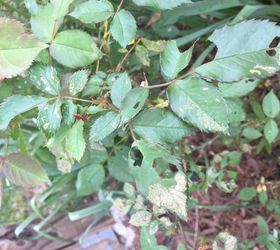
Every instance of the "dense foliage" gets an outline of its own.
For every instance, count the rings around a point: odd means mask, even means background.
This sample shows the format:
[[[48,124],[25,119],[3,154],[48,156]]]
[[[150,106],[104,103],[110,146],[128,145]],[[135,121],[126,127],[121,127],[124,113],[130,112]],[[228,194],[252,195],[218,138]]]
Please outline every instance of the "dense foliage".
[[[182,224],[188,217],[188,211],[200,205],[192,195],[196,190],[206,191],[214,185],[227,194],[237,189],[237,173],[232,167],[239,165],[242,153],[265,151],[270,154],[278,140],[278,125],[280,106],[276,91],[265,85],[263,79],[274,76],[279,69],[280,61],[280,52],[277,39],[280,35],[280,27],[276,23],[280,16],[280,9],[278,5],[259,0],[205,0],[201,1],[181,0],[129,0],[125,1],[103,0],[54,0],[48,1],[0,1],[3,5],[0,21],[0,131],[2,185],[4,190],[3,206],[7,206],[5,193],[16,190],[14,186],[28,188],[41,185],[44,191],[32,198],[31,211],[16,229],[16,235],[20,237],[25,228],[36,221],[34,228],[37,235],[59,240],[48,223],[60,211],[67,212],[71,220],[79,220],[95,213],[106,215],[112,205],[130,216],[130,223],[140,228],[142,249],[169,249],[156,243],[155,232],[161,231],[167,234],[182,229]],[[239,194],[240,201],[248,205],[257,195],[261,205],[280,216],[279,201],[269,199],[264,179],[257,187],[245,187]],[[264,219],[259,217],[258,222],[262,235],[255,240],[269,249],[280,249],[277,237],[272,235]],[[237,249],[237,240],[226,232],[220,232],[213,244],[213,249],[220,249],[219,241],[224,242],[226,249]],[[215,140],[220,140],[228,149],[212,157],[204,155],[203,148]],[[196,148],[188,144],[188,139],[199,134],[207,135],[208,140]],[[255,243],[239,242],[239,247],[246,249],[253,247]],[[85,197],[96,196],[94,204],[85,203]],[[262,89],[262,97],[256,96],[256,88]],[[177,249],[185,249],[182,244]]]

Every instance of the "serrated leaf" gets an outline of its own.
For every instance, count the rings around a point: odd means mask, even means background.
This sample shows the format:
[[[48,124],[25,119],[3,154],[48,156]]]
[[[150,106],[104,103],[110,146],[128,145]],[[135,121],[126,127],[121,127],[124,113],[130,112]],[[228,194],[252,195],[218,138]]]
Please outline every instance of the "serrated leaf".
[[[164,10],[168,9],[172,9],[181,5],[185,3],[192,3],[192,1],[190,0],[174,0],[170,1],[156,0],[133,0],[134,3],[139,6],[143,6],[152,7],[158,9]]]
[[[206,131],[211,131],[222,132],[226,133],[228,128],[228,110],[226,106],[225,102],[221,94],[218,90],[214,85],[200,79],[192,77],[194,78],[188,78],[184,80],[178,81],[172,85],[168,89],[168,97],[170,101],[171,109],[181,118],[185,121],[190,123],[197,127],[201,130]]]
[[[88,72],[85,70],[81,70],[72,74],[69,79],[69,93],[73,96],[77,94],[83,90],[88,80]]]
[[[45,42],[50,42],[54,37],[59,28],[63,22],[63,18],[68,12],[68,11],[70,4],[75,0],[51,0],[51,3],[44,5],[46,6],[41,6],[36,14],[31,16],[31,27],[32,31],[34,34]]]
[[[216,44],[218,48],[218,51],[213,61],[202,65],[196,69],[196,72],[204,77],[210,78],[226,82],[238,81],[245,78],[263,78],[274,74],[279,68],[279,64],[278,60],[279,56],[279,48],[271,49],[271,56],[267,51],[272,40],[276,37],[280,35],[280,27],[275,25],[275,23],[264,20],[250,20],[231,26],[226,26],[222,29],[216,30],[210,38],[210,40]]]
[[[69,100],[67,100],[63,103],[62,110],[62,115],[64,123],[68,125],[72,125],[74,123],[75,119],[74,115],[77,114],[77,109],[78,109],[77,105],[74,104],[73,101]]]
[[[143,226],[148,226],[152,219],[152,214],[150,212],[146,211],[137,211],[136,213],[132,214],[129,223],[131,224],[138,227]]]
[[[233,98],[240,97],[244,96],[248,94],[255,89],[259,81],[254,81],[242,80],[242,81],[234,83],[229,84],[227,83],[219,83],[218,87],[224,97],[229,98]]]
[[[160,143],[163,142],[170,143],[174,143],[179,140],[188,135],[194,130],[171,112],[160,109],[150,109],[142,112],[133,120],[133,129],[137,134],[143,138],[151,141]]]
[[[136,22],[134,18],[130,12],[125,10],[120,10],[114,17],[110,27],[111,32],[114,39],[124,48],[129,44],[129,42],[133,40],[136,34],[137,28]]]
[[[81,159],[84,153],[86,144],[84,138],[83,134],[84,128],[84,122],[80,120],[73,125],[73,126],[68,133],[66,137],[66,149],[70,156],[77,160],[79,162]]]
[[[60,81],[59,79],[55,68],[49,65],[45,65],[41,63],[38,63],[31,67],[29,71],[30,73],[29,78],[31,82],[35,87],[43,92],[54,96],[59,95],[60,89]]]
[[[278,97],[273,93],[275,92],[271,91],[264,97],[262,104],[262,107],[264,112],[267,117],[274,118],[279,114],[280,110],[280,103]]]
[[[13,184],[24,187],[31,187],[45,183],[49,183],[49,178],[44,170],[41,166],[39,162],[28,156],[20,153],[13,153],[9,155],[8,156],[5,163],[4,172],[5,175]]]
[[[45,103],[47,104],[39,106],[39,111],[37,119],[37,123],[39,128],[43,130],[48,134],[50,135],[55,133],[59,128],[61,123],[62,117],[61,110],[61,106],[62,104],[60,100],[57,100],[53,103]]]
[[[185,219],[187,215],[187,211],[186,207],[187,199],[186,195],[184,193],[186,186],[186,180],[184,176],[180,173],[177,173],[175,176],[176,185],[175,186],[167,187],[161,184],[154,184],[149,187],[149,189],[148,200],[154,204],[158,207],[163,209],[167,209],[168,211],[173,212],[179,216],[180,218]]]
[[[161,68],[162,74],[166,79],[174,79],[178,74],[181,71],[189,64],[192,55],[193,47],[193,46],[188,50],[183,53],[180,53],[176,44],[176,40],[172,40],[167,42],[165,48],[161,54],[160,59]]]
[[[277,123],[273,120],[269,120],[265,125],[264,129],[264,133],[266,140],[270,143],[271,143],[275,140],[278,135],[279,131]]]
[[[147,88],[139,87],[137,88],[131,89],[121,103],[121,108],[120,106],[121,112],[121,119],[122,123],[126,123],[127,122],[131,119],[138,114],[143,107],[147,98],[148,98],[149,92]]]
[[[44,98],[39,96],[29,96],[13,95],[15,96],[11,96],[4,100],[4,101],[0,106],[0,130],[6,130],[8,126],[10,121],[18,115],[37,107],[47,101],[48,100]]]
[[[0,80],[13,77],[23,73],[27,69],[28,69],[40,51],[48,46],[37,39],[34,35],[27,32],[24,27],[21,23],[15,20],[12,20],[2,17],[0,19]]]
[[[102,140],[113,132],[118,128],[120,121],[120,115],[117,113],[111,111],[100,117],[95,121],[90,130],[90,140],[96,141],[100,141]]]
[[[109,1],[105,0],[90,0],[92,1],[87,1],[76,6],[76,7],[73,12],[72,11],[69,15],[74,17],[80,20],[81,22],[86,23],[99,23],[104,21],[114,14],[114,9],[112,5]]]
[[[105,172],[103,166],[98,164],[93,164],[83,168],[79,171],[78,176],[76,183],[76,188],[79,196],[86,196],[98,191],[101,187],[104,181],[105,176]]]
[[[124,146],[116,149],[114,153],[115,153],[108,161],[107,167],[111,175],[117,180],[121,182],[130,182],[132,181],[132,177],[130,172],[128,160],[129,148],[125,146]]]
[[[70,68],[75,68],[84,67],[89,65],[95,61],[100,55],[100,51],[90,35],[83,31],[77,30],[66,30],[57,34],[50,47],[50,52],[53,58],[61,64]]]
[[[113,82],[113,84],[111,88],[111,96],[112,102],[116,107],[121,108],[121,104],[123,100],[131,89],[132,86],[131,81],[127,73],[123,73],[119,74],[117,79]]]

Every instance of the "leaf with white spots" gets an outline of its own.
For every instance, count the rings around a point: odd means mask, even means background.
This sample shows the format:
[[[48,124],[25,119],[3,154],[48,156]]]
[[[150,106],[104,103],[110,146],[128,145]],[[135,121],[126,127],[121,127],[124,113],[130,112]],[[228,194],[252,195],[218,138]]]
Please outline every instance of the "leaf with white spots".
[[[88,80],[88,72],[85,70],[81,70],[72,74],[69,79],[69,92],[72,96],[76,95],[81,92],[84,88]]]
[[[67,100],[63,103],[62,110],[62,114],[64,123],[68,125],[72,125],[73,124],[75,120],[75,116],[73,115],[77,114],[77,112],[78,108],[76,104],[74,104],[72,100]]]
[[[136,213],[132,214],[129,223],[131,224],[138,227],[143,226],[148,226],[152,219],[152,214],[150,212],[146,211],[137,211]]]
[[[209,39],[216,44],[218,48],[218,51],[214,60],[199,66],[195,71],[201,76],[226,82],[231,82],[238,81],[245,78],[263,78],[274,74],[279,68],[279,47],[271,49],[269,49],[270,44],[275,37],[280,36],[280,27],[275,23],[264,20],[249,20],[233,25],[228,25],[215,31]]]
[[[80,161],[84,153],[86,144],[84,138],[83,131],[84,133],[84,122],[80,120],[73,125],[73,126],[68,133],[66,137],[66,149],[70,156],[77,160],[78,161]]]
[[[183,174],[182,175],[179,171],[175,176],[176,185],[170,187],[162,185],[163,184],[154,184],[149,187],[149,189],[148,200],[158,207],[177,214],[180,218],[185,219],[186,219],[187,213],[186,205],[187,201],[187,197],[184,193],[186,189],[186,179]]]
[[[43,92],[54,96],[59,95],[60,89],[60,81],[58,77],[57,73],[54,67],[40,63],[36,64],[30,68],[29,72],[30,72],[29,78],[31,82],[35,87]]]
[[[119,126],[120,122],[120,115],[117,113],[111,111],[98,118],[93,124],[90,130],[90,140],[95,141],[100,141],[104,139],[109,135],[115,131]]]
[[[48,103],[39,107],[39,111],[37,119],[38,127],[50,135],[54,134],[59,128],[61,123],[62,118],[61,109],[61,104],[62,104],[60,100],[56,100],[56,101],[50,104]]]
[[[4,102],[0,104],[0,130],[6,130],[11,120],[17,116],[32,109],[37,107],[42,104],[47,102],[47,99],[39,96],[31,96],[13,95],[15,96],[11,96],[4,100]]]
[[[20,22],[2,17],[0,19],[0,80],[13,77],[23,73],[27,69],[30,67],[33,61],[39,53],[42,50],[48,46],[39,40],[32,34],[26,31],[24,27]]]
[[[228,110],[225,101],[220,92],[214,85],[207,82],[198,78],[192,77],[177,82],[171,85],[168,89],[168,97],[170,101],[171,108],[179,117],[185,121],[190,123],[197,127],[203,131],[213,131],[226,133],[228,129]]]

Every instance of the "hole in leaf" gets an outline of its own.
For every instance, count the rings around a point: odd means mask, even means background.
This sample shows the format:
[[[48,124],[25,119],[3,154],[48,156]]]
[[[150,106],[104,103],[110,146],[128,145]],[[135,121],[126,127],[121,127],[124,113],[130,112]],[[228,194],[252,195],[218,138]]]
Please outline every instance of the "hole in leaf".
[[[276,36],[278,37],[275,37],[272,41],[269,46],[269,48],[276,48],[280,42],[280,37]]]
[[[274,49],[273,49],[266,50],[266,53],[270,56],[275,56],[276,54],[276,50]]]
[[[139,107],[140,103],[141,102],[137,102],[133,107],[133,109],[137,109]]]

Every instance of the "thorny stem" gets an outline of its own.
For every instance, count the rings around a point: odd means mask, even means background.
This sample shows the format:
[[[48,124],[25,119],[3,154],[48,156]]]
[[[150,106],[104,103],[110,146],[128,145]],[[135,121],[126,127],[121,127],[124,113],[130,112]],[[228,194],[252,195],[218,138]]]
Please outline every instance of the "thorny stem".
[[[141,40],[140,38],[138,39],[137,39],[133,45],[125,55],[118,65],[116,66],[115,71],[118,72],[121,70],[123,65],[125,61],[133,50],[134,50],[137,45]]]
[[[193,74],[195,70],[194,69],[190,69],[187,73],[183,75],[168,82],[160,84],[152,85],[147,85],[142,87],[150,89],[156,88],[159,88],[168,86],[174,83],[179,80],[180,80],[192,74],[192,72]]]

